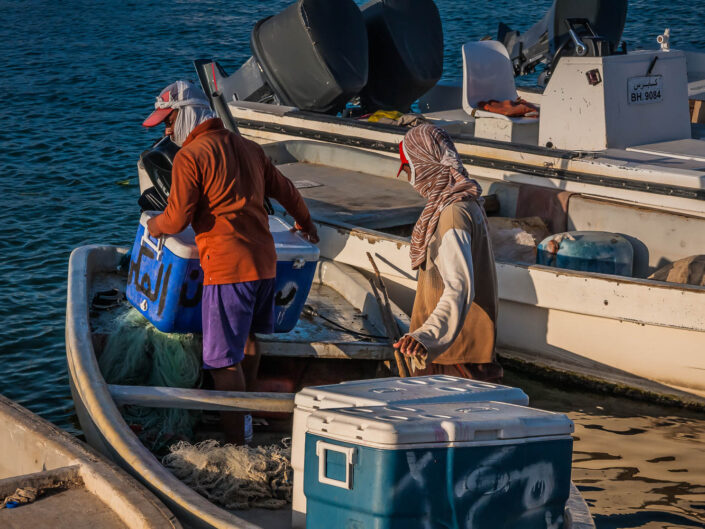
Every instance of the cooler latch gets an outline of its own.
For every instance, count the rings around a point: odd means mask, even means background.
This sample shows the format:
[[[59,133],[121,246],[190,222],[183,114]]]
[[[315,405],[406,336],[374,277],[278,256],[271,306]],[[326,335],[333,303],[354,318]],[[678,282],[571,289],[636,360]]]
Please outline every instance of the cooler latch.
[[[316,442],[316,453],[319,465],[318,478],[319,482],[325,484],[349,490],[352,488],[353,468],[356,458],[356,447],[346,447],[320,441]],[[327,476],[327,458],[328,452],[333,452],[338,454],[342,454],[345,458],[345,479],[341,480],[335,479]]]
[[[305,259],[301,258],[297,258],[293,260],[293,269],[299,269],[303,268],[306,263]]]

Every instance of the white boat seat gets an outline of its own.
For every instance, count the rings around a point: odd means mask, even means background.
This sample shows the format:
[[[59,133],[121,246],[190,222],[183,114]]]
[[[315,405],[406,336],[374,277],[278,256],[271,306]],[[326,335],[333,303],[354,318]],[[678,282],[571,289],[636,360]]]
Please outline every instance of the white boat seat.
[[[462,45],[463,69],[463,84],[462,105],[465,112],[475,117],[475,136],[478,137],[519,143],[538,144],[538,117],[511,117],[479,109],[477,105],[482,101],[495,100],[501,101],[508,100],[514,101],[518,98],[511,61],[506,49],[501,42],[489,41],[470,42]]]

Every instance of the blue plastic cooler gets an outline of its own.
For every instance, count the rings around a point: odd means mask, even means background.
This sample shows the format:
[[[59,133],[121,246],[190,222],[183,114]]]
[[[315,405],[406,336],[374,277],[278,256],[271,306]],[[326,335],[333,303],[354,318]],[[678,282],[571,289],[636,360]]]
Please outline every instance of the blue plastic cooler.
[[[364,407],[374,407],[391,405],[402,406],[421,404],[444,403],[452,406],[463,403],[485,401],[497,401],[528,406],[529,398],[521,389],[485,382],[444,375],[427,375],[416,377],[402,378],[394,377],[352,381],[348,381],[337,384],[305,388],[296,394],[292,432],[292,464],[293,474],[292,525],[293,529],[301,529],[305,528],[306,506],[304,487],[305,439],[307,421],[311,414],[319,410]]]
[[[498,402],[457,404],[426,404],[322,410],[312,413],[307,422],[304,486],[307,503],[306,528],[409,529],[465,527],[503,529],[540,529],[563,526],[565,506],[570,488],[573,423],[564,415]]]
[[[580,271],[619,275],[631,277],[633,272],[633,262],[634,254],[632,244],[620,234],[596,231],[573,231],[552,235],[540,242],[537,249],[537,264]]]
[[[143,212],[132,250],[126,293],[128,301],[162,332],[194,333],[202,331],[201,304],[203,285],[203,276],[193,230],[189,227],[181,233],[156,240],[146,231],[146,223],[157,212]],[[275,332],[288,332],[296,325],[311,287],[319,255],[318,248],[290,231],[290,226],[277,217],[269,216],[269,223],[277,254],[277,265],[275,289]]]

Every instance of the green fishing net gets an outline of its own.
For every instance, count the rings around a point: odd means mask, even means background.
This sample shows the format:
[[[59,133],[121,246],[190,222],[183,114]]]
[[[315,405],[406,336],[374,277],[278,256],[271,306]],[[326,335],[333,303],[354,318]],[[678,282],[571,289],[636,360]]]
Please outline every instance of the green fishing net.
[[[99,360],[99,365],[106,382],[110,384],[129,385],[162,386],[184,388],[193,388],[201,385],[201,354],[202,346],[200,338],[192,334],[170,334],[159,331],[133,307],[115,319],[115,328],[110,334]],[[123,417],[145,445],[157,453],[178,440],[190,440],[193,435],[193,428],[199,417],[199,412],[179,409],[153,408],[128,405],[122,407]]]

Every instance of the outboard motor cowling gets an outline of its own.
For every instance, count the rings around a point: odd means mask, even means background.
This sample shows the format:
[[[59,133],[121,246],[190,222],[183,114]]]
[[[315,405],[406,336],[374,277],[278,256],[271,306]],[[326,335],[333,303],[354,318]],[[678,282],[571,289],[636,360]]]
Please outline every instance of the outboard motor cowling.
[[[539,84],[544,85],[547,81],[561,56],[604,56],[626,52],[624,45],[619,50],[620,42],[626,19],[628,0],[554,0],[553,4],[542,20],[521,35],[500,22],[497,40],[503,43],[507,49],[515,70],[515,75],[522,75],[533,72],[540,63],[547,65]]]
[[[282,12],[257,23],[251,34],[251,46],[253,55],[260,65],[267,81],[283,104],[321,112],[337,111],[367,83],[368,64],[366,35],[361,13],[353,0],[299,0]]]
[[[223,94],[226,101],[239,100],[290,106],[317,112],[334,113],[343,109],[346,103],[367,84],[368,66],[367,35],[361,12],[353,0],[299,0],[278,14],[259,21],[252,30],[250,43],[253,55],[234,73],[228,76],[216,62],[200,59],[194,62],[201,84],[210,99],[216,90]]]
[[[140,162],[153,186],[143,191],[142,195],[138,201],[142,209],[158,210],[162,210],[166,208],[171,186],[173,161],[180,148],[177,144],[173,142],[169,136],[165,136],[151,148],[143,152],[140,156]]]
[[[360,94],[363,107],[371,111],[382,109],[406,111],[413,102],[437,84],[443,72],[443,33],[440,15],[433,0],[372,0],[361,7],[367,32],[369,55],[369,69],[368,82]]]

